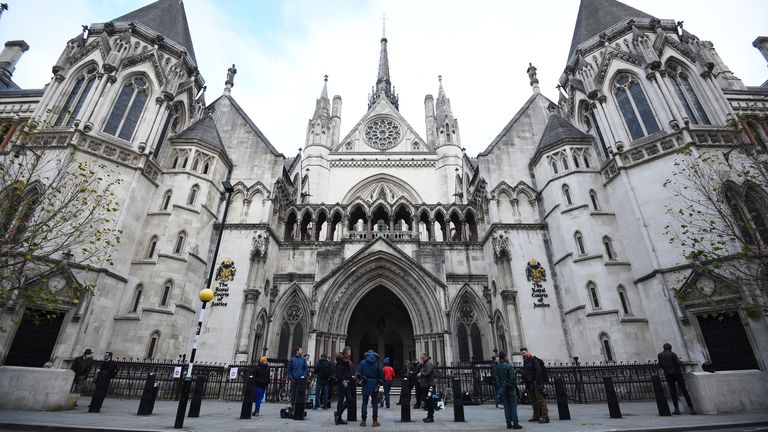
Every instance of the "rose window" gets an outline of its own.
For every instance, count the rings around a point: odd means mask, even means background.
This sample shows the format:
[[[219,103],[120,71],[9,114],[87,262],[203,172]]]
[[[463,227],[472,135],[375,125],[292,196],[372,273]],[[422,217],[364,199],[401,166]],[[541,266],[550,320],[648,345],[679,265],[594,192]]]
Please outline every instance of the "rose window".
[[[385,118],[371,120],[365,127],[365,137],[368,145],[375,149],[384,150],[390,149],[394,147],[400,142],[401,136],[401,129],[395,121]]]

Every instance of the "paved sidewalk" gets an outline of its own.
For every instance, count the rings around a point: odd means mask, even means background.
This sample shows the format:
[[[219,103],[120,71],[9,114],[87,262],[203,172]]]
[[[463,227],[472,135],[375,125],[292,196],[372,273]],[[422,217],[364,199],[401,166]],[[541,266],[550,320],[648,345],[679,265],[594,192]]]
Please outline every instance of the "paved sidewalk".
[[[768,412],[711,416],[707,415],[658,417],[655,403],[622,403],[623,419],[610,419],[606,404],[570,405],[572,421],[557,421],[557,406],[550,406],[551,424],[534,424],[526,421],[531,415],[531,407],[527,405],[519,406],[518,413],[525,430],[539,432],[566,431],[693,431],[724,428],[734,426],[741,430],[756,426],[768,426]],[[41,412],[10,410],[0,410],[0,430],[95,431],[173,431],[177,402],[157,401],[152,416],[136,416],[139,400],[106,399],[100,414],[87,413],[89,398],[83,397],[75,411]],[[239,420],[240,404],[208,401],[203,401],[200,418],[186,418],[184,430],[221,432],[230,431],[246,432],[267,431],[327,431],[370,430],[370,416],[368,428],[360,428],[357,424],[345,426],[334,426],[332,410],[312,410],[303,422],[279,418],[279,410],[285,405],[272,403],[262,405],[261,416],[247,420]],[[450,404],[446,409],[436,412],[434,424],[424,424],[421,420],[425,415],[424,410],[412,410],[413,423],[401,423],[399,406],[379,411],[381,426],[374,431],[460,431],[505,430],[503,411],[491,405],[465,406],[466,423],[453,423],[453,408]]]

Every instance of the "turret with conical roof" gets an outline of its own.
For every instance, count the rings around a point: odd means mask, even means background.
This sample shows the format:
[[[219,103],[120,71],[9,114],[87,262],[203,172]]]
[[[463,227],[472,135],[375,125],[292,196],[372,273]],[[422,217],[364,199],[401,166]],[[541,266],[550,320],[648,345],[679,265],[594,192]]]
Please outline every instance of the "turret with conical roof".
[[[453,115],[450,103],[450,99],[446,96],[442,81],[442,75],[438,76],[439,86],[438,96],[436,102],[436,120],[438,141],[439,145],[456,145],[460,147],[460,143],[458,131],[458,124]]]

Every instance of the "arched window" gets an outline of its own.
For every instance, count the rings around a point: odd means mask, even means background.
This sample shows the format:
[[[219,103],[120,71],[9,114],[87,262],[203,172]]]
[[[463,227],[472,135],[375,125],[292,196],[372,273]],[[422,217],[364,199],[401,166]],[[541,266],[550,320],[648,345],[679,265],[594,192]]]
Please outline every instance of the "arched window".
[[[569,187],[566,183],[562,186],[562,190],[563,196],[565,200],[566,205],[568,206],[572,205],[572,201]]]
[[[161,210],[168,210],[170,205],[170,200],[172,195],[172,191],[170,190],[164,194],[161,205]]]
[[[191,188],[187,203],[189,205],[195,205],[197,196],[199,191],[199,185],[195,185]]]
[[[96,74],[97,70],[96,66],[90,66],[77,80],[71,90],[53,126],[61,126],[65,124],[67,126],[72,126],[79,112],[88,96],[96,78]]]
[[[638,139],[656,132],[659,130],[654,114],[642,89],[639,81],[637,77],[628,73],[620,73],[614,82],[615,87],[614,92],[621,114],[633,140]]]
[[[630,315],[632,314],[628,296],[625,288],[620,284],[617,289],[622,309],[625,315]]]
[[[150,239],[148,247],[147,252],[146,258],[154,258],[154,254],[155,254],[158,237],[153,235]]]
[[[753,226],[756,232],[757,236],[764,245],[768,245],[768,225],[766,222],[766,214],[768,214],[768,206],[764,201],[762,206],[757,201],[760,197],[760,192],[748,189],[744,201],[745,207],[750,218]]]
[[[133,313],[137,312],[140,304],[143,291],[143,285],[140,284],[136,287],[133,300],[131,307],[130,312]]]
[[[450,123],[446,123],[445,126],[446,142],[450,143],[452,142],[451,131],[449,124]]]
[[[124,140],[130,140],[148,98],[149,94],[149,86],[147,80],[140,76],[134,76],[124,84],[119,94],[105,125],[104,132]]]
[[[552,159],[551,164],[552,169],[554,174],[558,174],[558,168],[556,160]]]
[[[185,155],[182,161],[180,169],[185,169],[187,166],[188,161],[188,157],[189,156]]]
[[[162,295],[160,303],[160,306],[167,306],[168,304],[173,286],[173,282],[169,280],[164,284],[163,289]]]
[[[612,240],[608,236],[604,236],[602,240],[604,247],[605,253],[608,260],[612,261],[616,260],[616,254],[612,244]]]
[[[615,362],[615,357],[611,346],[610,337],[606,333],[600,333],[599,340],[605,363],[606,362]]]
[[[590,168],[589,153],[588,151],[584,151],[583,156],[583,160],[585,168]]]
[[[146,356],[147,359],[152,359],[156,357],[156,352],[158,344],[160,337],[160,333],[157,329],[151,333]]]
[[[167,117],[161,133],[156,144],[153,154],[153,158],[157,158],[164,143],[169,137],[176,134],[180,131],[183,124],[183,117],[184,107],[181,102],[173,104]],[[173,168],[177,167],[175,162]]]
[[[210,162],[206,161],[203,166],[202,173],[203,175],[208,174],[210,167]]]
[[[599,204],[596,192],[594,190],[590,190],[589,193],[590,198],[592,206],[595,211],[599,210]]]
[[[578,156],[575,152],[574,154],[573,152],[572,157],[574,163],[574,167],[576,168],[580,168],[580,164]]]
[[[565,171],[569,170],[568,158],[567,157],[564,151],[561,157],[561,161],[563,166],[563,170]]]
[[[199,164],[199,159],[197,156],[193,161],[193,163],[191,169],[193,171],[197,171]]]
[[[282,325],[279,339],[278,356],[279,359],[288,359],[293,353],[288,351],[293,348],[303,346],[304,338],[303,316],[303,311],[301,307],[298,303],[298,299],[294,297],[289,304],[283,315],[283,325]]]
[[[584,115],[584,122],[586,126],[586,132],[596,137],[606,159],[609,158],[610,155],[598,123],[596,122],[594,117],[594,113],[590,112]]]
[[[597,290],[597,287],[595,283],[591,281],[587,283],[587,292],[591,305],[593,309],[600,309],[600,302]]]
[[[754,144],[758,145],[762,151],[768,151],[768,144],[764,136],[766,133],[760,125],[753,121],[747,121],[746,123],[749,130],[751,136],[751,140],[754,140]]]
[[[473,306],[465,299],[459,308],[459,321],[457,325],[457,334],[459,346],[459,361],[463,363],[480,360],[483,358],[483,352],[481,332],[477,323],[476,315]]]
[[[667,66],[667,73],[677,96],[683,106],[687,116],[692,124],[703,124],[707,125],[711,124],[709,119],[695,91],[687,73],[680,68],[676,63],[669,63]]]
[[[574,235],[574,239],[576,244],[577,249],[577,253],[580,255],[585,255],[586,253],[583,237],[581,233],[577,231]]]
[[[186,235],[187,234],[183,231],[178,234],[174,248],[174,254],[178,254],[182,253],[185,241]]]
[[[755,244],[756,240],[747,222],[746,214],[741,206],[739,198],[734,190],[726,190],[725,195],[725,200],[734,219],[735,224],[742,236],[744,243],[749,244]]]

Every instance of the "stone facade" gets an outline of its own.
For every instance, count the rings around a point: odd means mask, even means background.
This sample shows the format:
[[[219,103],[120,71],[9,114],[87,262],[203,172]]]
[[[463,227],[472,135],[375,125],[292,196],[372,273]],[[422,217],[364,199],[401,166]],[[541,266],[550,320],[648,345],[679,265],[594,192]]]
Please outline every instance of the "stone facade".
[[[466,154],[448,96],[440,80],[437,97],[425,96],[424,130],[401,116],[389,73],[386,38],[381,39],[381,60],[368,112],[349,129],[341,129],[341,96],[328,97],[327,78],[308,123],[305,147],[293,158],[278,152],[231,95],[237,69],[229,68],[224,94],[208,104],[198,96],[205,83],[197,70],[181,2],[162,0],[70,39],[44,91],[0,93],[0,120],[17,124],[29,118],[46,126],[38,135],[58,140],[88,157],[114,162],[123,178],[120,224],[125,239],[114,251],[116,266],[105,271],[73,271],[73,276],[96,284],[95,294],[67,313],[51,355],[60,364],[89,347],[127,357],[174,359],[189,351],[199,301],[196,297],[213,265],[215,297],[206,315],[198,358],[209,362],[254,361],[260,354],[284,358],[298,345],[317,358],[350,345],[355,353],[374,348],[400,363],[427,350],[439,364],[486,359],[495,351],[517,352],[524,345],[547,361],[631,361],[652,359],[667,340],[686,360],[710,360],[710,350],[695,315],[678,301],[693,268],[663,234],[670,196],[659,173],[670,172],[676,150],[687,144],[709,149],[728,148],[738,139],[727,124],[737,114],[752,114],[757,128],[751,138],[766,145],[768,88],[744,86],[728,69],[711,46],[668,20],[659,20],[614,1],[583,0],[558,102],[541,95],[534,66],[527,69],[533,93],[490,145],[474,158]],[[757,365],[764,369],[768,358],[766,317],[740,314],[739,321]],[[110,123],[122,94],[147,96],[132,133]],[[58,119],[80,77],[94,80],[71,123]],[[225,209],[224,179],[234,186],[223,230],[221,222]],[[0,356],[8,354],[15,332],[0,335]],[[178,28],[164,29],[169,21],[152,18],[159,13],[179,19]],[[611,4],[613,15],[589,13],[597,5]],[[214,263],[213,251],[219,236],[222,244]]]

